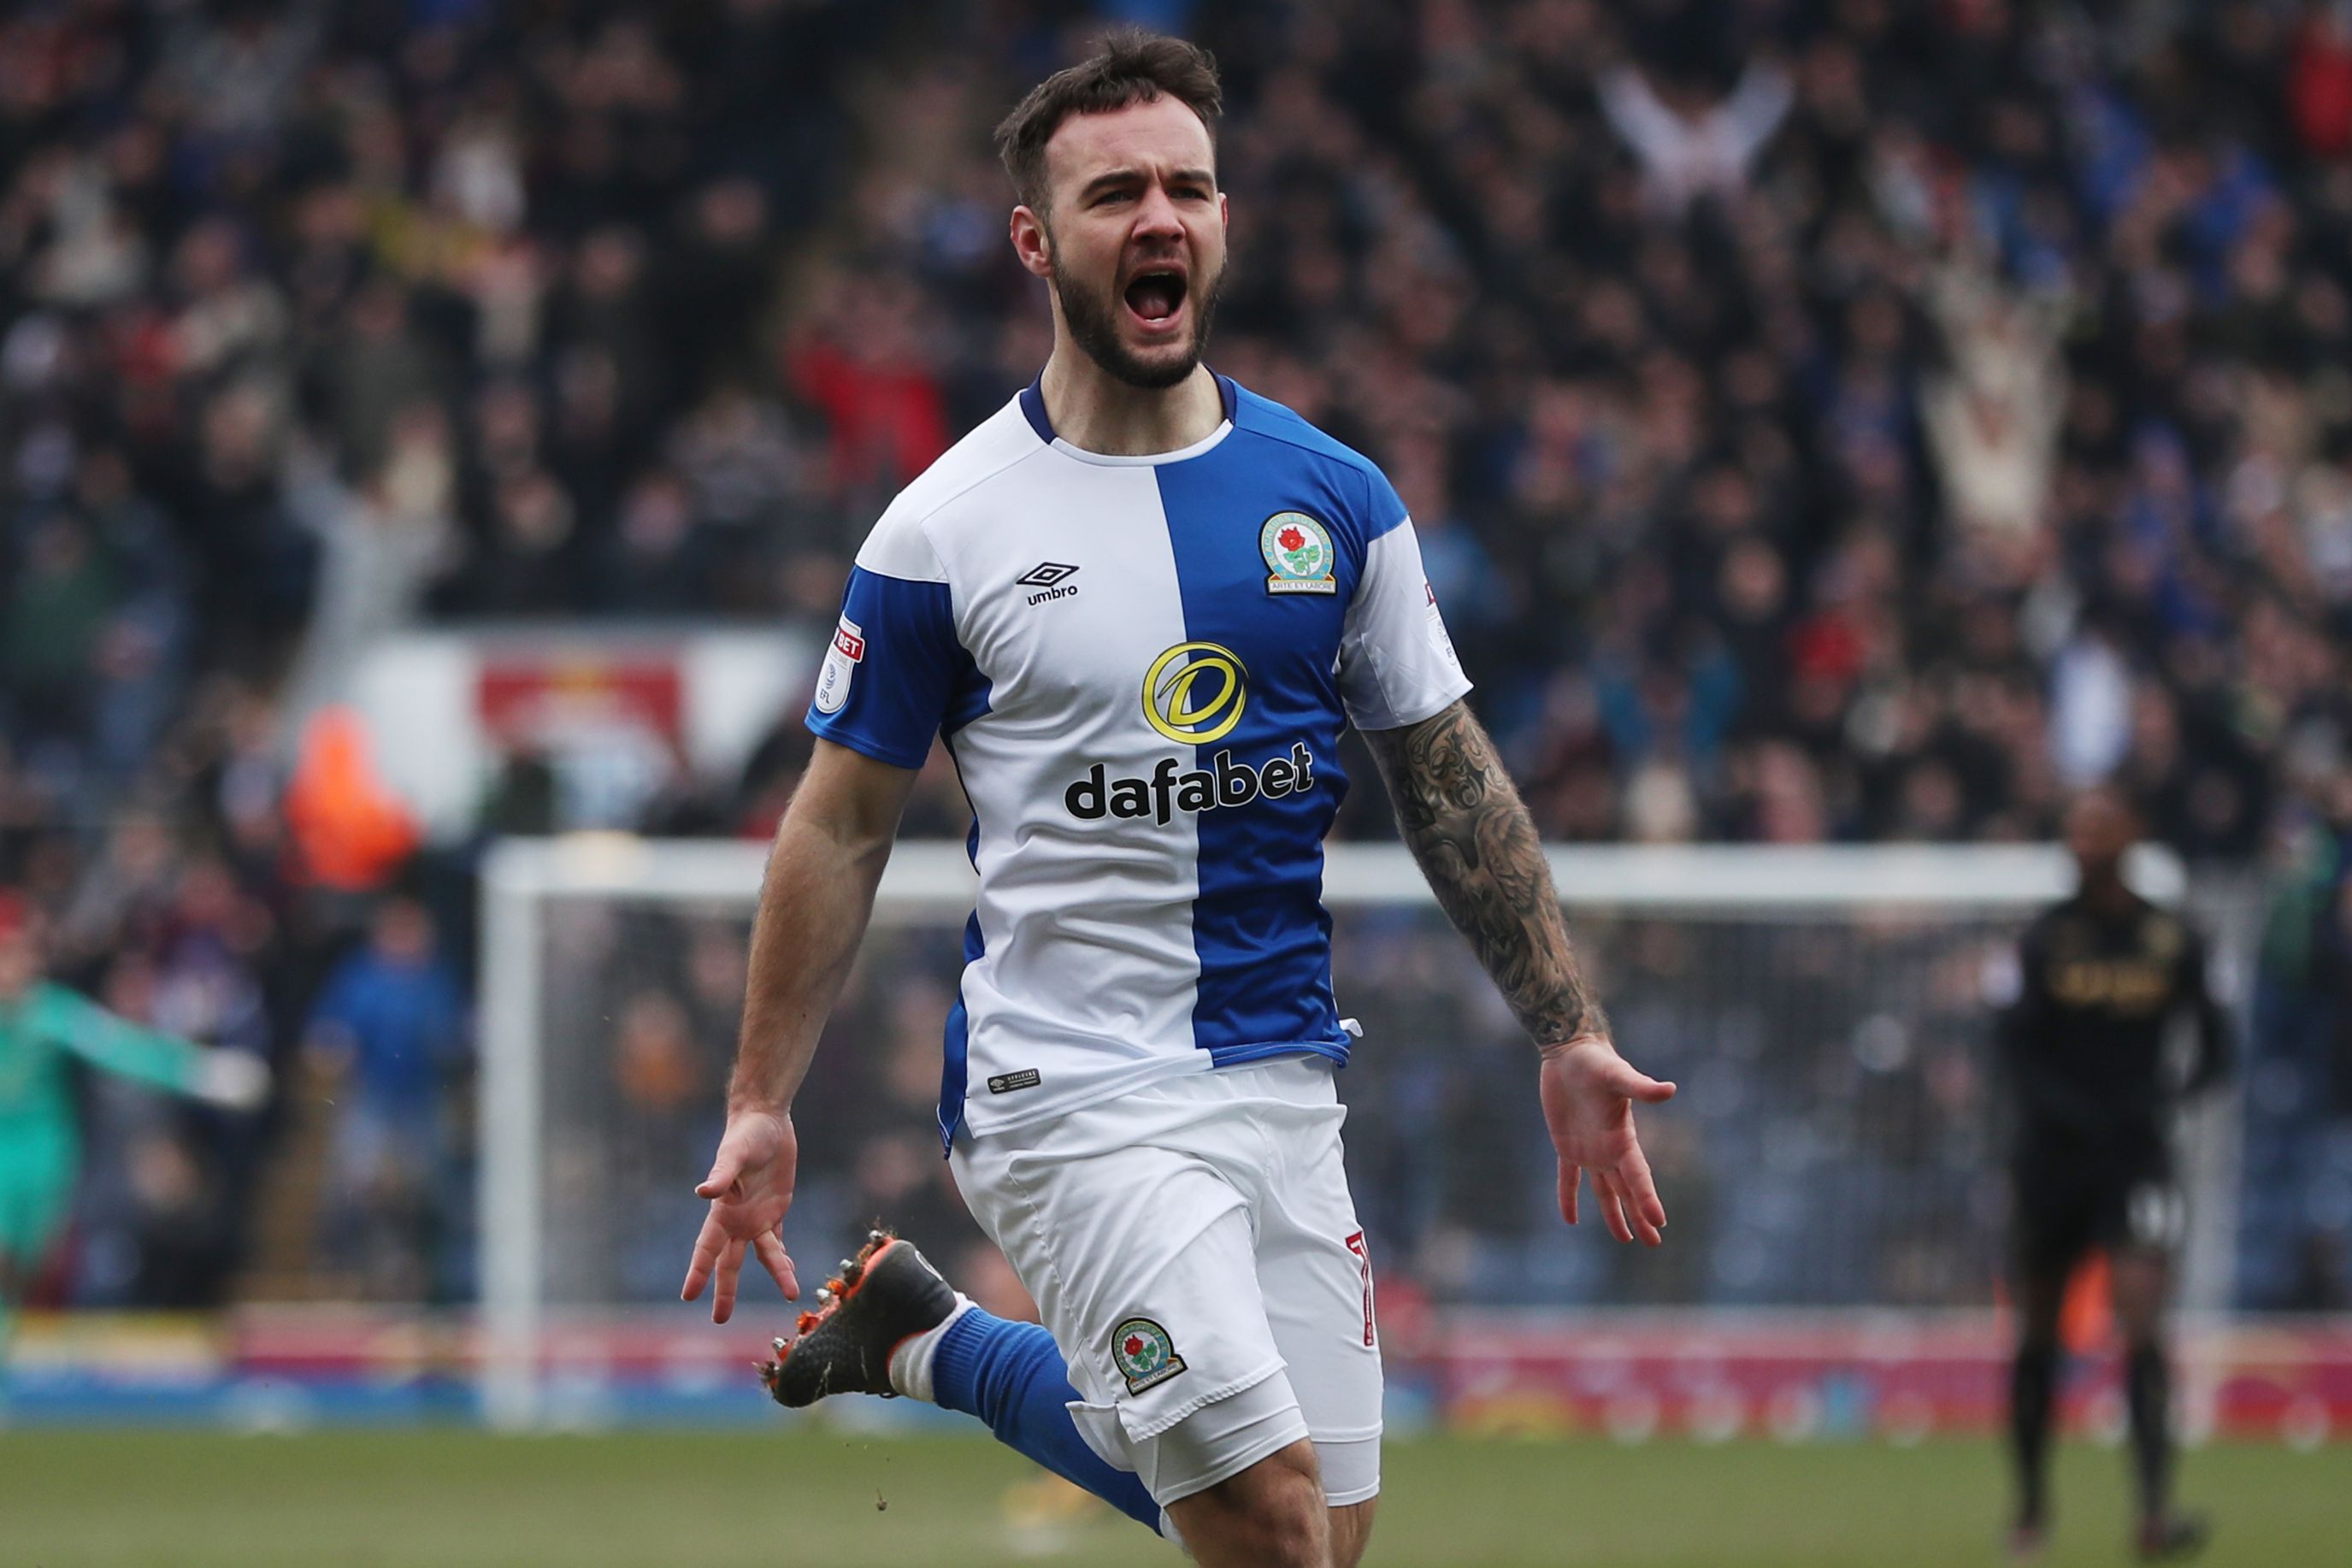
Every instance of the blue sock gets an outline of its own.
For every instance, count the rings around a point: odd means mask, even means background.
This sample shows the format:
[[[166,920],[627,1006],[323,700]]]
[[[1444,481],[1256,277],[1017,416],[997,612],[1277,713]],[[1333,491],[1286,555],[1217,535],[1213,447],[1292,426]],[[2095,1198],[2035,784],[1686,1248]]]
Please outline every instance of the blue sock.
[[[1068,1380],[1066,1363],[1049,1333],[1038,1325],[1005,1321],[973,1307],[951,1325],[937,1347],[932,1371],[933,1394],[940,1406],[980,1417],[1001,1442],[1115,1507],[1158,1534],[1161,1512],[1136,1474],[1117,1469],[1099,1457],[1080,1434],[1066,1405],[1078,1397]]]

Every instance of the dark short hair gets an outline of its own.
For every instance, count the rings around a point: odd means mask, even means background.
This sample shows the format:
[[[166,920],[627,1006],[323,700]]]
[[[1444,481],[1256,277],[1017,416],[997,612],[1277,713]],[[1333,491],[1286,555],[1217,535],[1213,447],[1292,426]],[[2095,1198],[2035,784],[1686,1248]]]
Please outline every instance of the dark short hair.
[[[1106,34],[1090,58],[1055,73],[1033,89],[995,129],[997,149],[1020,202],[1042,213],[1046,207],[1045,145],[1070,115],[1107,112],[1168,96],[1183,103],[1198,115],[1214,142],[1216,123],[1222,110],[1222,89],[1213,57],[1188,41],[1129,27]]]

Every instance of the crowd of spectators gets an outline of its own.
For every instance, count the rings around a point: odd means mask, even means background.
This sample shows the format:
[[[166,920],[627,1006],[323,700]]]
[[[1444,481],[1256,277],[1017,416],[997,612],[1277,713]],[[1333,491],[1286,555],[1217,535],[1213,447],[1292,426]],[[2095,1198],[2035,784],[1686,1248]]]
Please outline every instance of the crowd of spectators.
[[[886,497],[1035,372],[1048,343],[1043,303],[1002,237],[1008,197],[985,133],[1020,91],[1117,15],[1181,29],[1219,53],[1229,98],[1219,157],[1235,227],[1212,363],[1380,459],[1415,515],[1436,593],[1543,832],[1557,840],[1997,840],[2045,837],[2070,785],[2121,778],[2162,837],[2199,865],[2263,872],[2285,888],[2263,951],[2248,1111],[2265,1136],[2244,1296],[2261,1306],[2340,1297],[2352,1225],[2352,16],[2342,3],[1959,0],[693,0],[693,4],[37,0],[0,17],[0,871],[58,912],[62,973],[120,1008],[271,1054],[289,1087],[316,1073],[368,1103],[333,1135],[324,1255],[382,1294],[463,1290],[452,1247],[467,941],[463,851],[426,857],[387,896],[321,873],[288,826],[288,735],[375,638],[421,619],[688,616],[828,621],[849,552]],[[189,1126],[134,1106],[89,1200],[68,1290],[85,1300],[215,1296],[241,1249],[272,1124]],[[726,1032],[711,996],[655,993],[626,1014],[633,1074],[675,1088],[674,1035]],[[704,780],[713,825],[768,820],[807,743],[788,716],[744,779]],[[207,1202],[217,1218],[167,1289],[135,1238]],[[915,820],[959,832],[952,774],[937,773]],[[1377,792],[1356,792],[1341,830],[1386,832]]]
[[[296,1139],[288,1118],[220,1126],[104,1089],[92,1095],[93,1180],[57,1291],[85,1301],[218,1300],[257,1225],[320,1234],[315,1258],[338,1286],[409,1297],[464,1288],[444,1254],[465,1207],[448,1194],[464,1083],[463,856],[428,856],[398,878],[319,856],[308,822],[353,816],[347,767],[297,800],[292,739],[375,638],[421,617],[810,613],[835,592],[850,503],[825,465],[814,416],[778,403],[775,333],[782,269],[840,202],[849,148],[845,100],[892,8],[786,0],[566,7],[58,0],[0,15],[0,875],[58,913],[57,971],[112,1005],[212,1041],[268,1051],[288,1092],[338,1110],[320,1167],[333,1189],[309,1206],[253,1191],[258,1149]],[[152,1236],[181,1234],[175,1281],[152,1280]]]

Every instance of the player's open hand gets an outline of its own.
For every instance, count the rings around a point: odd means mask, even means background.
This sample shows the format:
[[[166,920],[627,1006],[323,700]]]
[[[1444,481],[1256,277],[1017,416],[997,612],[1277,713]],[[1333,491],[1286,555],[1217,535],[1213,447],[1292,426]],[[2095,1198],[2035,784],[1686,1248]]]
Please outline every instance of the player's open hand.
[[[1579,1190],[1584,1172],[1591,1172],[1605,1223],[1616,1239],[1658,1246],[1667,1217],[1633,1127],[1632,1102],[1660,1103],[1674,1097],[1676,1085],[1651,1079],[1627,1064],[1605,1037],[1586,1036],[1543,1050],[1539,1079],[1540,1103],[1559,1157],[1559,1196],[1563,1217],[1572,1226],[1579,1221]]]
[[[732,1315],[746,1250],[752,1252],[789,1299],[798,1299],[797,1276],[781,1238],[780,1226],[793,1199],[797,1161],[797,1138],[788,1112],[740,1110],[730,1114],[710,1173],[695,1190],[711,1205],[698,1237],[682,1289],[682,1300],[697,1300],[706,1282],[716,1277],[712,1310],[713,1322],[725,1323]]]

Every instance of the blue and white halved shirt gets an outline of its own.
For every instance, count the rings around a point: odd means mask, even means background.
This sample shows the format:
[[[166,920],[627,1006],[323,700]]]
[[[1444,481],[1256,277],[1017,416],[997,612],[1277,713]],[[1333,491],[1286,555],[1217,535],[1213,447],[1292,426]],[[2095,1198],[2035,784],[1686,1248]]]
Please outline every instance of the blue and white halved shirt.
[[[860,550],[808,719],[814,733],[886,763],[916,769],[943,734],[974,809],[971,850],[981,879],[959,1002],[949,1017],[940,1126],[985,1134],[1064,1112],[1171,1075],[1307,1052],[1345,1062],[1349,1047],[1329,984],[1329,918],[1321,902],[1322,844],[1347,784],[1337,758],[1342,722],[1384,730],[1430,718],[1470,689],[1444,630],[1404,505],[1375,466],[1284,407],[1220,379],[1227,419],[1192,447],[1148,458],[1094,455],[1055,437],[1034,384],[960,442],[898,497]]]

